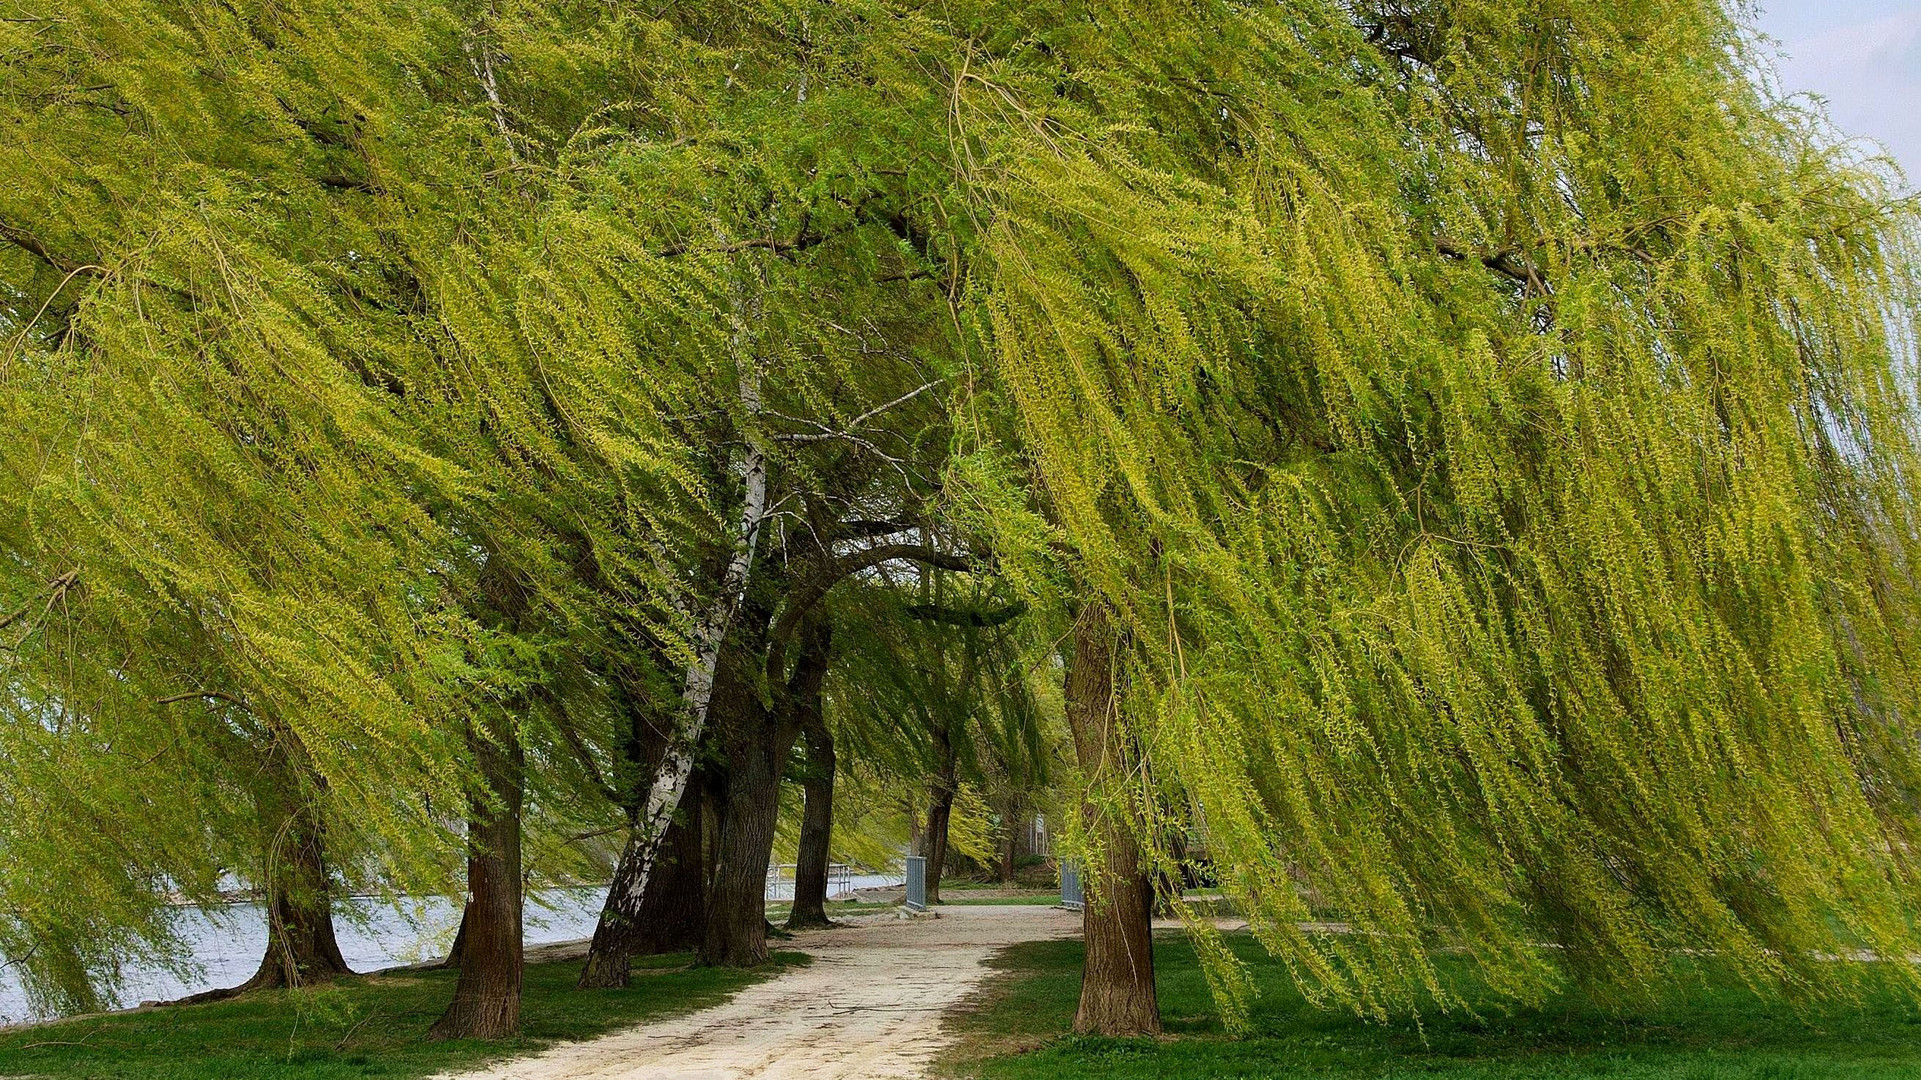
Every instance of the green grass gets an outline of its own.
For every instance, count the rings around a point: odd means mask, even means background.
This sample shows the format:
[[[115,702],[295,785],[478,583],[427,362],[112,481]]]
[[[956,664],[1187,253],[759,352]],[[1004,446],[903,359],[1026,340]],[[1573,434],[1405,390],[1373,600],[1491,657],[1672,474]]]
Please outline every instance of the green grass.
[[[969,897],[944,897],[940,906],[968,906],[1025,905],[1040,906],[1057,905],[1061,902],[1059,892],[1053,892],[1007,897],[991,898]]]
[[[777,953],[773,963],[753,971],[690,967],[690,956],[638,960],[630,987],[614,991],[575,991],[579,961],[530,964],[525,971],[522,1034],[512,1040],[427,1042],[424,1033],[452,996],[453,972],[411,972],[355,979],[307,992],[268,992],[217,1003],[88,1018],[0,1033],[0,1076],[100,1080],[331,1080],[353,1077],[412,1078],[537,1050],[559,1041],[583,1039],[643,1021],[719,1003],[739,989],[808,959],[800,953]]]
[[[1672,1001],[1625,1015],[1604,1010],[1572,995],[1539,1009],[1502,1014],[1484,997],[1479,1018],[1463,1015],[1429,1017],[1420,1029],[1406,1023],[1383,1027],[1311,1008],[1292,990],[1283,968],[1243,934],[1230,937],[1237,953],[1250,963],[1263,992],[1252,1013],[1253,1034],[1241,1039],[1227,1038],[1215,1016],[1191,948],[1177,937],[1157,940],[1157,987],[1168,1039],[1082,1039],[1068,1034],[1077,1000],[1082,945],[1077,941],[1036,942],[1010,949],[996,961],[1003,971],[978,1010],[954,1020],[962,1039],[943,1062],[948,1074],[994,1080],[1196,1080],[1237,1077],[1301,1080],[1552,1080],[1914,1080],[1921,1077],[1921,1014],[1912,1002],[1878,996],[1859,1008],[1834,1008],[1803,1016],[1781,1002],[1763,1000],[1738,987],[1695,984]],[[1454,962],[1450,975],[1464,979],[1464,967]]]

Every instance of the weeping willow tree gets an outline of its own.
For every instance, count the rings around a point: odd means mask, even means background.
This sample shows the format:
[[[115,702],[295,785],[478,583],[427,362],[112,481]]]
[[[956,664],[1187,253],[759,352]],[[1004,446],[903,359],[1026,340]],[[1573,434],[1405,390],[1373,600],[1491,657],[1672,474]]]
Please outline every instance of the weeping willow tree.
[[[844,657],[831,683],[830,713],[849,758],[905,805],[911,851],[927,858],[927,903],[941,904],[939,879],[954,866],[950,850],[985,866],[1013,834],[1016,817],[1048,804],[1053,732],[1036,701],[1035,683],[1053,674],[1034,658],[1046,648],[1035,643],[1027,604],[1012,599],[997,580],[986,575],[953,575],[936,568],[885,566],[845,594],[837,614],[844,631]],[[984,791],[991,791],[1000,834],[991,837]]]
[[[1713,3],[1455,2],[1076,6],[989,38],[958,82],[955,114],[986,225],[977,288],[994,387],[976,407],[1012,409],[1020,458],[984,445],[966,464],[1002,557],[1038,595],[1082,599],[1083,651],[1113,653],[1118,745],[1132,779],[1111,808],[1166,851],[1169,832],[1203,829],[1224,889],[1313,998],[1379,1016],[1452,1000],[1431,957],[1458,948],[1495,989],[1529,1003],[1571,982],[1622,995],[1657,986],[1680,950],[1709,956],[1754,986],[1837,994],[1870,977],[1915,986],[1913,965],[1836,963],[1835,956],[1915,954],[1916,635],[1915,222],[1889,165],[1849,155],[1810,113],[1772,99],[1750,78],[1757,47],[1732,13]],[[1214,947],[1214,986],[1230,1009],[1245,1006],[1246,983]],[[1353,933],[1306,933],[1308,919],[1343,920]]]
[[[210,896],[226,870],[270,893],[291,881],[319,962],[290,961],[284,982],[341,969],[326,900],[339,885],[446,890],[461,847],[497,934],[491,1014],[460,1025],[511,1027],[518,975],[521,816],[559,817],[609,756],[611,684],[654,651],[676,652],[682,639],[665,580],[705,542],[703,506],[660,423],[662,401],[706,369],[634,362],[634,352],[672,338],[704,357],[727,326],[699,295],[714,261],[609,281],[607,268],[635,252],[632,238],[578,212],[579,171],[521,185],[511,172],[577,101],[547,98],[548,111],[506,124],[477,25],[452,13],[369,4],[312,8],[70,5],[53,18],[5,19],[5,308],[4,591],[0,850],[8,899],[0,944],[57,1006],[76,1006],[128,953],[173,947],[166,901]],[[560,56],[534,47],[568,28],[538,19],[505,27],[528,37],[527,65],[616,63],[585,39]],[[606,303],[653,287],[695,297],[680,304]],[[448,823],[466,807],[465,840]]]
[[[725,3],[612,13],[596,2],[70,2],[0,18],[0,418],[0,631],[2,947],[72,988],[138,941],[166,944],[155,905],[168,888],[203,895],[278,814],[385,881],[448,874],[463,855],[489,944],[469,958],[451,1033],[498,1033],[514,1022],[522,819],[625,818],[637,896],[688,780],[729,635],[780,637],[905,525],[976,535],[1045,626],[1075,628],[1066,701],[1095,797],[1090,855],[1146,840],[1133,881],[1203,831],[1225,886],[1313,996],[1378,1016],[1450,1000],[1430,956],[1464,948],[1491,984],[1524,1002],[1571,981],[1620,993],[1657,984],[1677,950],[1711,954],[1753,984],[1820,994],[1909,967],[1827,961],[1914,952],[1913,540],[1915,227],[1884,166],[1847,157],[1814,116],[1773,100],[1749,77],[1756,49],[1732,14],[1707,0],[1222,3]],[[291,809],[238,782],[246,761],[293,770]],[[742,677],[755,695],[784,671],[785,639]],[[1217,946],[1212,971],[1230,1009],[1246,991]],[[743,729],[741,756],[766,752],[776,726]],[[1353,934],[1305,934],[1307,917],[1346,921]],[[771,535],[794,564],[758,559]]]
[[[9,719],[22,739],[58,739],[71,756],[100,755],[102,714],[69,681],[63,660],[138,703],[139,745],[164,745],[183,713],[214,734],[273,677],[309,687],[377,686],[401,732],[383,730],[356,696],[299,698],[299,736],[315,747],[308,789],[385,856],[447,842],[445,813],[465,811],[469,906],[452,1034],[511,1030],[517,993],[521,831],[529,797],[557,800],[546,819],[570,816],[576,791],[599,792],[628,819],[640,885],[687,781],[726,641],[767,533],[816,529],[791,500],[818,490],[851,515],[903,513],[932,487],[916,449],[945,447],[937,388],[953,369],[951,293],[924,286],[922,199],[946,174],[909,172],[939,135],[936,97],[919,85],[889,126],[865,71],[810,52],[810,32],[861,44],[863,17],[760,4],[611,19],[599,4],[280,3],[98,5],[79,1],[0,22],[6,48],[0,206],[9,401],[9,525],[6,600],[31,616],[33,646],[8,673]],[[173,648],[136,657],[152,671],[128,678],[117,624],[52,645],[38,606],[76,560],[80,577],[131,582],[94,614],[122,618]],[[8,881],[41,890],[87,866],[150,903],[170,878],[206,882],[218,857],[156,871],[7,841]],[[231,680],[189,699],[160,690],[191,641]],[[898,491],[824,488],[819,479],[859,456],[904,481]],[[169,835],[201,832],[197,787],[149,785],[182,795]],[[400,794],[388,819],[330,799],[361,788]],[[278,605],[238,636],[227,612],[252,589]],[[326,624],[267,662],[250,649],[308,621]],[[863,59],[869,70],[913,70],[910,51],[884,48]],[[24,956],[53,932],[43,919],[5,942]],[[141,620],[187,591],[198,606],[165,624]],[[9,777],[36,796],[59,771]],[[429,784],[393,763],[417,759],[436,769]]]

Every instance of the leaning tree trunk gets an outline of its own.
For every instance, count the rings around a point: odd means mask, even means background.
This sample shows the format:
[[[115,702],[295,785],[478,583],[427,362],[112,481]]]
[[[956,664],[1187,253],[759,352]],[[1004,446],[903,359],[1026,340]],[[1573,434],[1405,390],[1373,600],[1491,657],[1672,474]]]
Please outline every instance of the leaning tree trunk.
[[[641,902],[676,808],[680,806],[695,769],[697,751],[704,739],[722,653],[746,597],[760,532],[768,514],[768,456],[750,424],[742,465],[743,499],[731,552],[713,601],[703,606],[693,628],[694,660],[686,669],[682,694],[682,711],[648,786],[645,804],[621,857],[621,865],[634,864],[626,879],[633,903]],[[743,409],[751,417],[761,412],[759,368],[754,360],[743,355],[738,385]],[[733,340],[737,351],[749,328],[736,304]]]
[[[1090,888],[1083,914],[1085,953],[1081,993],[1074,1031],[1107,1035],[1155,1034],[1161,1030],[1154,979],[1151,929],[1153,885],[1143,866],[1138,836],[1125,808],[1125,749],[1119,723],[1115,678],[1114,627],[1106,605],[1095,601],[1084,607],[1074,630],[1074,654],[1066,675],[1065,710],[1089,796],[1082,806],[1088,834],[1096,843],[1101,865],[1088,867]]]
[[[469,895],[464,915],[459,954],[459,974],[452,1002],[428,1032],[432,1039],[499,1038],[515,1033],[519,1026],[522,974],[521,818],[524,775],[524,753],[503,715],[493,726],[492,737],[475,737],[474,746],[481,776],[492,798],[476,792],[470,810],[468,867]]]
[[[798,845],[794,897],[786,927],[790,930],[833,925],[824,913],[831,856],[832,808],[836,766],[835,746],[831,733],[824,724],[812,724],[803,731],[806,749],[805,774],[802,781],[805,801]]]
[[[685,793],[681,810],[669,826],[652,874],[637,904],[633,900],[631,875],[638,872],[639,862],[625,860],[618,866],[593,937],[577,987],[584,989],[627,986],[633,956],[697,950],[701,944],[705,920],[702,800],[701,785],[697,777]]]

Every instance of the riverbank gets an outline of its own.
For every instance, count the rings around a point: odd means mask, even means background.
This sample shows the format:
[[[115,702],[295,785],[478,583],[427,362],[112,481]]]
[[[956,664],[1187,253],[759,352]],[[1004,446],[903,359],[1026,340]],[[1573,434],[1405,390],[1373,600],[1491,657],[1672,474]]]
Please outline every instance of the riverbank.
[[[270,991],[206,1005],[151,1008],[50,1022],[0,1033],[0,1076],[58,1080],[203,1080],[210,1077],[274,1077],[278,1080],[345,1080],[370,1076],[406,1080],[473,1068],[719,1005],[743,989],[808,963],[804,955],[783,951],[766,967],[747,972],[695,967],[687,955],[638,960],[631,986],[620,991],[576,991],[583,942],[530,949],[523,985],[522,1034],[511,1040],[428,1042],[424,1033],[452,996],[455,972],[400,969],[356,977],[310,991]]]
[[[184,970],[133,959],[126,964],[120,984],[112,988],[101,1015],[131,1011],[148,1002],[166,1002],[242,983],[257,970],[266,939],[264,910],[258,902],[238,897],[216,905],[179,905],[171,914],[191,964]],[[335,901],[337,938],[349,967],[363,974],[441,960],[451,942],[462,912],[459,903],[444,897],[347,896]],[[524,936],[528,948],[581,940],[592,935],[608,888],[604,883],[541,889],[528,894]],[[14,971],[0,965],[0,1031],[67,1018],[35,1016]],[[898,875],[860,874],[847,884],[899,901]],[[770,918],[784,919],[786,902],[778,882],[769,885]],[[791,896],[791,882],[785,882],[785,896]]]

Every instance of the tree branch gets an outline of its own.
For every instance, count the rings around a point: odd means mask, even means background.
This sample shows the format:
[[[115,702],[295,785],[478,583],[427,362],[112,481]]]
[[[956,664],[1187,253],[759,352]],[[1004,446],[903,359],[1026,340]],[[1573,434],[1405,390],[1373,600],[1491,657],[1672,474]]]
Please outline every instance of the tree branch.
[[[1444,237],[1437,237],[1434,242],[1437,251],[1445,257],[1461,261],[1476,261],[1488,269],[1528,287],[1529,291],[1546,296],[1549,290],[1545,281],[1536,268],[1510,249],[1499,249],[1489,252],[1479,252]]]
[[[243,700],[225,692],[213,690],[202,690],[178,694],[156,699],[154,705],[165,705],[200,699],[210,699],[225,702],[252,713],[252,708]]]
[[[73,585],[77,583],[79,571],[75,568],[51,580],[45,588],[46,599],[38,617],[43,621],[54,605],[62,599]],[[37,595],[29,599],[13,612],[0,617],[0,631],[5,629],[21,619],[33,608]],[[0,649],[15,651],[22,647],[38,623],[25,628],[17,641],[10,645],[0,644]]]
[[[54,252],[38,236],[0,220],[0,238],[36,256],[55,271],[69,276],[86,273],[96,277],[104,276],[106,270],[98,265],[74,262]]]
[[[909,561],[958,572],[982,569],[986,561],[980,557],[941,551],[929,545],[897,543],[878,545],[831,558],[789,595],[786,604],[769,633],[767,650],[767,670],[774,685],[780,685],[785,665],[785,648],[806,615],[840,581],[860,571],[894,561]]]
[[[870,538],[877,539],[900,534],[919,527],[919,523],[887,520],[853,519],[840,522],[835,526],[833,531],[837,537],[852,538]]]

